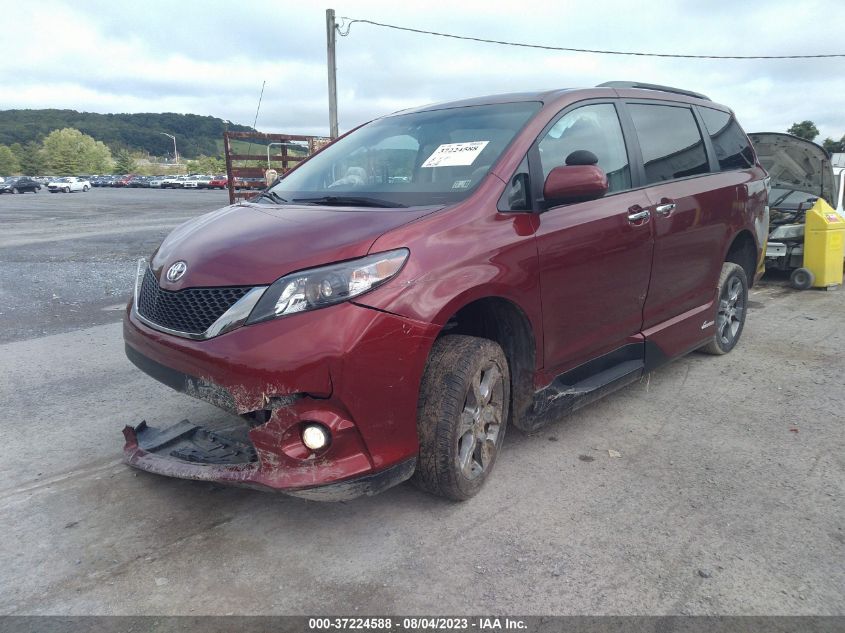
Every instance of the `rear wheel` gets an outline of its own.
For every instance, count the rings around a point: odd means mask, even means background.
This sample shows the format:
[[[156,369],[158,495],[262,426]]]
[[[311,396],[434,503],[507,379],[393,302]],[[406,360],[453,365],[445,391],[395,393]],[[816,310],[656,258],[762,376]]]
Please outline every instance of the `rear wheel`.
[[[86,185],[84,186],[83,187],[83,192],[87,192],[89,189],[90,188]]]
[[[509,368],[501,347],[493,341],[464,335],[443,336],[435,342],[422,381],[418,406],[419,457],[414,480],[419,487],[431,493],[457,501],[469,499],[477,493],[490,475],[504,438],[509,410],[510,394]]]
[[[70,191],[71,191],[69,187],[64,187],[63,190],[64,193],[70,193]]]
[[[724,262],[719,281],[719,303],[717,315],[715,321],[715,331],[712,340],[699,350],[709,354],[720,355],[730,352],[737,344],[742,333],[747,309],[748,282],[744,269],[737,264],[730,262]]]

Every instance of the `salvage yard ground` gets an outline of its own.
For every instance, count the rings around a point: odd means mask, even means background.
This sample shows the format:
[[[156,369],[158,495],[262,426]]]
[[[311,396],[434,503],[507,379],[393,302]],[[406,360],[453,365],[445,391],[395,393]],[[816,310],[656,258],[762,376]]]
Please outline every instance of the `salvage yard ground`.
[[[119,462],[124,424],[219,420],[225,413],[163,387],[134,368],[124,357],[119,319],[130,290],[136,258],[149,255],[166,233],[183,220],[227,203],[223,192],[103,189],[81,194],[0,196],[0,610],[0,614],[422,614],[443,613],[548,614],[845,614],[845,291],[792,291],[779,279],[753,289],[748,320],[740,347],[724,358],[692,354],[529,438],[511,430],[492,480],[476,498],[454,505],[403,485],[381,495],[341,504],[321,504],[267,493],[168,479],[130,470]]]

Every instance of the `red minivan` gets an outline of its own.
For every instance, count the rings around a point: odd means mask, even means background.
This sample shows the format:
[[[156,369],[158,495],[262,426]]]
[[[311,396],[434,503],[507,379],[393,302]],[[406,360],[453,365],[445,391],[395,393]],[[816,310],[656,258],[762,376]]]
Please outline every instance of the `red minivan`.
[[[689,351],[726,354],[738,343],[745,319],[748,289],[757,276],[768,223],[766,174],[732,112],[702,95],[663,86],[614,82],[594,88],[498,95],[401,111],[358,127],[308,159],[259,196],[191,220],[175,229],[147,262],[139,263],[135,292],[123,321],[127,355],[138,367],[169,386],[236,413],[204,428],[185,420],[169,428],[125,427],[125,460],[134,467],[165,475],[272,489],[306,498],[336,500],[378,492],[412,477],[425,490],[459,501],[473,496],[490,476],[508,425],[529,433]]]

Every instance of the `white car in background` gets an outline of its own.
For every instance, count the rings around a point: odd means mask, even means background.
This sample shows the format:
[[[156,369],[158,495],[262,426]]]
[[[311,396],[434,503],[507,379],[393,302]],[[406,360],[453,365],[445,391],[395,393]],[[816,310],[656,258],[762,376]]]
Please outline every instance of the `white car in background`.
[[[197,177],[197,184],[198,188],[210,188],[210,184],[213,180],[213,176],[209,175],[202,175]]]
[[[161,188],[164,182],[168,177],[166,176],[153,176],[148,180],[150,188]]]
[[[90,181],[76,177],[65,177],[49,181],[47,187],[51,193],[63,192],[66,193],[77,191],[87,192],[91,187]]]
[[[210,177],[206,177],[201,175],[191,175],[183,181],[182,188],[201,188],[208,185],[206,184],[210,181]]]
[[[168,176],[162,180],[160,187],[163,189],[168,188],[181,188],[185,178],[184,176]]]

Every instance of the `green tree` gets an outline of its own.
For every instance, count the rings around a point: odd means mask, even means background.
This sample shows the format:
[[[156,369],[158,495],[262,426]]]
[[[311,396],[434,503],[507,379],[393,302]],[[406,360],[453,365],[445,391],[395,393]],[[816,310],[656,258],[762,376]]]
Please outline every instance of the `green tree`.
[[[22,145],[18,143],[11,144],[11,149],[19,161],[22,174],[33,175],[44,173],[44,164],[42,148],[38,143],[32,141]]]
[[[794,123],[786,132],[809,141],[813,141],[818,135],[819,131],[813,122],[808,120],[806,120],[799,123]]]
[[[111,152],[105,144],[73,128],[65,128],[60,130],[54,130],[44,139],[43,146],[46,167],[57,174],[79,174],[104,173],[110,171],[112,163]]]
[[[225,162],[223,158],[210,156],[200,156],[195,160],[187,162],[187,169],[189,173],[217,174],[226,171]]]
[[[129,151],[125,149],[121,149],[116,153],[114,168],[117,173],[122,174],[126,174],[133,173],[136,169],[136,164],[132,156]]]
[[[845,152],[845,135],[837,142],[829,137],[823,140],[822,146],[829,154]]]
[[[6,176],[21,173],[21,168],[18,160],[11,148],[5,145],[0,145],[0,175]]]

